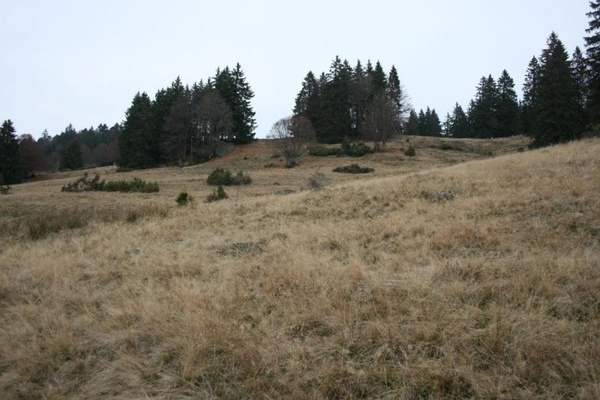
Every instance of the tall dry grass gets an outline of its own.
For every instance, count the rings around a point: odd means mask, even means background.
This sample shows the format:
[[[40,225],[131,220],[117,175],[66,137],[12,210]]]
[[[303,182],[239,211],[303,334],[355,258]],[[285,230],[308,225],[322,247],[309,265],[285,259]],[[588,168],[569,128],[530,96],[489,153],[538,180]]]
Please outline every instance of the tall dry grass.
[[[134,222],[96,220],[87,227],[50,234],[37,240],[4,239],[0,262],[0,392],[4,398],[253,398],[366,398],[403,399],[472,398],[527,399],[600,398],[600,141],[588,140],[567,145],[434,169],[422,169],[409,175],[394,175],[392,166],[382,176],[327,184],[323,189],[282,196],[252,193],[222,202],[176,208],[174,201],[167,214]],[[77,199],[84,204],[136,204],[135,197],[101,194]],[[280,180],[283,172],[255,171],[252,182]],[[168,208],[167,197],[146,197],[147,202]],[[307,167],[290,172],[306,178],[315,171]]]

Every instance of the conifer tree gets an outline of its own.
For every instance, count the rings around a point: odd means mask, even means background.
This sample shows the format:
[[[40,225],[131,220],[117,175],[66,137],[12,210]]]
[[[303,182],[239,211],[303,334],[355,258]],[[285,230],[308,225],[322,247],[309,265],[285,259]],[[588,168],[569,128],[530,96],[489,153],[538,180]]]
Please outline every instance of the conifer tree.
[[[590,123],[595,125],[600,123],[600,1],[596,0],[590,2],[591,11],[587,13],[589,20],[586,32],[590,35],[585,38],[587,64],[589,69],[588,82],[588,91],[587,112]]]
[[[580,48],[576,47],[571,60],[573,77],[577,93],[577,101],[580,111],[583,124],[587,124],[587,114],[588,92],[588,72],[586,60]]]
[[[462,107],[457,103],[456,103],[452,113],[446,121],[446,135],[453,137],[468,137],[471,135],[470,128],[470,124],[467,116]]]
[[[319,125],[320,101],[320,88],[319,83],[312,71],[309,71],[304,79],[302,83],[302,87],[295,100],[294,115],[297,116],[302,116],[308,119],[314,127]]]
[[[502,137],[514,136],[514,135],[518,134],[520,113],[519,104],[514,82],[506,70],[503,70],[501,75],[497,83],[498,98],[497,101],[496,116],[498,127],[495,135]]]
[[[377,60],[374,71],[371,73],[372,79],[372,87],[373,91],[372,95],[374,96],[375,94],[385,92],[387,85],[387,78],[380,62]]]
[[[548,39],[546,48],[540,58],[540,68],[539,81],[536,93],[536,98],[532,106],[533,122],[533,130],[532,135],[534,139],[533,146],[537,147],[576,139],[580,136],[582,129],[582,123],[577,100],[577,89],[573,78],[569,56],[557,35],[553,32]]]
[[[155,96],[154,101],[152,101],[152,117],[153,131],[148,136],[151,155],[154,163],[165,161],[171,161],[168,154],[164,154],[164,144],[172,139],[169,137],[177,134],[169,131],[169,126],[167,126],[167,121],[171,113],[173,107],[180,99],[186,95],[186,89],[183,85],[179,75],[172,83],[170,87],[158,91]]]
[[[404,128],[404,133],[408,135],[419,135],[420,133],[419,117],[414,109],[411,109],[408,117],[407,122]]]
[[[396,66],[392,66],[388,77],[387,88],[387,93],[389,97],[393,102],[398,113],[397,118],[400,123],[403,123],[405,117],[408,110],[408,99],[407,99],[402,85],[399,78],[398,73],[395,67]]]
[[[319,120],[319,128],[316,130],[317,134],[317,138],[320,142],[335,143],[341,142],[346,137],[350,137],[352,133],[352,121],[350,111],[351,106],[350,99],[352,76],[352,69],[346,60],[342,61],[339,57],[336,57],[332,64],[325,84],[321,86],[321,103],[322,111]]]
[[[488,77],[482,77],[477,88],[475,99],[471,102],[468,115],[474,137],[481,138],[489,138],[497,135],[499,126],[497,116],[497,110],[499,97],[497,85],[493,78],[490,74]]]
[[[155,165],[156,161],[154,154],[156,136],[154,134],[155,130],[154,117],[151,100],[145,92],[140,94],[139,91],[135,96],[131,106],[126,113],[126,119],[123,125],[123,131],[119,137],[120,165],[126,168],[140,168],[149,167]]]
[[[23,174],[20,162],[19,143],[18,139],[16,135],[16,131],[11,120],[10,119],[4,121],[0,130],[0,184],[16,184],[22,182]]]
[[[538,59],[534,56],[529,63],[524,82],[523,89],[523,99],[521,105],[521,126],[523,134],[530,136],[533,134],[534,118],[533,106],[536,102],[538,97],[537,93],[539,89],[540,67]]]
[[[81,147],[80,143],[77,139],[73,139],[69,144],[63,151],[60,162],[60,170],[77,170],[83,168],[83,161]]]
[[[232,71],[227,67],[221,71],[218,69],[214,81],[215,89],[230,108],[233,118],[233,141],[240,144],[249,143],[254,139],[254,131],[256,127],[255,120],[255,113],[252,108],[251,103],[254,93],[246,80],[245,75],[239,62]]]

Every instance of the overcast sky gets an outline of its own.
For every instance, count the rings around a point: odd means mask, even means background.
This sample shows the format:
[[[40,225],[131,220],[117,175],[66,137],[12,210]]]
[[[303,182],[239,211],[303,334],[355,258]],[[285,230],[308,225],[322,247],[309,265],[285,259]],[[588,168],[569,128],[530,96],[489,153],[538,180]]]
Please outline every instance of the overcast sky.
[[[12,119],[18,134],[29,133],[38,138],[45,128],[53,136],[59,134],[71,122],[77,130],[103,123],[110,125],[122,122],[136,92],[145,91],[153,98],[157,90],[167,87],[179,75],[185,85],[213,76],[217,68],[240,63],[255,94],[253,105],[257,121],[256,137],[265,137],[275,121],[290,114],[303,79],[309,70],[318,74],[327,70],[337,54],[354,66],[356,61],[379,60],[386,72],[394,65],[415,109],[435,108],[442,120],[457,102],[466,108],[481,77],[490,74],[496,79],[505,68],[514,79],[520,96],[524,74],[531,57],[541,53],[551,32],[555,30],[571,55],[577,45],[583,49],[589,2],[585,0],[410,0],[332,0],[268,0],[246,1],[168,0],[0,0],[0,120]]]

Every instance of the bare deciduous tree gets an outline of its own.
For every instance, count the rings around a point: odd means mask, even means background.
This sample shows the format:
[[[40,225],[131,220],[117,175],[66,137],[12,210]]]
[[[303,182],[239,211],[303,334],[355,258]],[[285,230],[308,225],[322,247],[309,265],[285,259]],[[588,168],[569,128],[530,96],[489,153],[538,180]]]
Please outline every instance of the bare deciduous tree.
[[[273,125],[269,138],[276,140],[276,146],[283,154],[286,160],[286,167],[294,167],[298,162],[298,160],[302,153],[311,142],[315,140],[315,132],[310,120],[302,116],[282,118]]]
[[[365,115],[364,126],[365,133],[367,138],[373,141],[375,150],[380,150],[391,136],[399,130],[400,126],[400,122],[398,118],[398,112],[394,103],[390,98],[383,93],[375,95],[370,104]]]

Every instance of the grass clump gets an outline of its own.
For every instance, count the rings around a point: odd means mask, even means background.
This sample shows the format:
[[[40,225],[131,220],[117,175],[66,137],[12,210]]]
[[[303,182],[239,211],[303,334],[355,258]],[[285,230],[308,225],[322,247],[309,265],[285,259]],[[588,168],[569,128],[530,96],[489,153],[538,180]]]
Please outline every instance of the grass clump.
[[[211,194],[210,193],[205,201],[209,203],[229,198],[228,197],[228,196],[224,189],[222,185],[219,185],[217,189],[215,189]]]
[[[83,176],[75,181],[63,186],[61,190],[63,192],[105,191],[108,192],[136,192],[151,193],[159,191],[158,183],[154,182],[146,182],[139,178],[135,177],[130,181],[113,181],[107,182],[104,180],[100,180],[100,175],[96,173],[93,178],[89,178],[88,172]]]
[[[38,240],[44,238],[50,234],[59,232],[63,230],[71,230],[85,227],[88,223],[88,216],[80,212],[62,211],[64,212],[49,213],[45,215],[33,215],[25,220],[26,236],[33,240]]]
[[[342,173],[359,174],[371,173],[375,171],[374,170],[373,168],[366,167],[362,167],[357,164],[353,164],[345,166],[336,168],[332,171],[334,172]]]
[[[319,172],[316,172],[308,178],[308,184],[310,188],[315,189],[320,189],[325,186],[327,180],[326,177],[323,173]]]
[[[245,175],[241,170],[234,176],[229,169],[218,167],[211,172],[206,182],[210,185],[219,186],[229,186],[246,185],[251,183],[252,179],[249,175]]]

